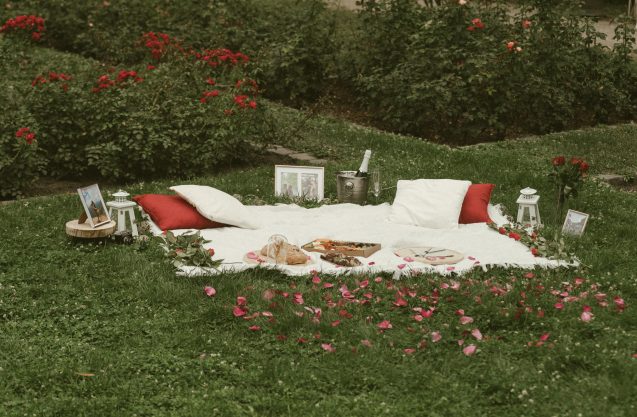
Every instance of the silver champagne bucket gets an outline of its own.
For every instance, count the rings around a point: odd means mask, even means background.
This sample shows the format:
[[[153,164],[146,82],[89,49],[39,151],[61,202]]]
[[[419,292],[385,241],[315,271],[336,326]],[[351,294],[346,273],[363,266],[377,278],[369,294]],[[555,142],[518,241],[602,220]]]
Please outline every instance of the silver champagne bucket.
[[[366,202],[367,198],[369,182],[367,177],[355,177],[356,171],[339,171],[337,174],[337,198],[340,203],[347,203],[362,204]]]

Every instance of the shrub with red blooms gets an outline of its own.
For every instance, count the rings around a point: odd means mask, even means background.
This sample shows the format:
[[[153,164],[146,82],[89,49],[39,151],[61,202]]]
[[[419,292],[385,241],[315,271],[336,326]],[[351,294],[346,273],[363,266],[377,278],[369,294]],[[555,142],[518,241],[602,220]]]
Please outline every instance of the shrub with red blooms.
[[[33,83],[39,94],[28,95],[29,107],[43,130],[42,146],[48,156],[47,172],[59,176],[69,172],[79,176],[91,172],[106,177],[127,180],[181,175],[194,176],[203,171],[213,171],[222,165],[251,158],[253,143],[258,143],[264,139],[263,110],[257,104],[258,84],[248,76],[244,63],[249,61],[248,56],[223,49],[208,50],[208,60],[196,59],[166,34],[158,33],[146,33],[141,49],[150,48],[151,54],[160,60],[140,67],[122,69],[109,68],[96,78],[96,82],[89,88],[75,88],[69,91],[78,96],[71,100],[58,89],[51,88],[55,79],[59,80],[63,77],[58,73],[38,76]]]
[[[144,46],[150,51],[151,55],[154,59],[158,61],[168,52],[170,47],[173,46],[177,47],[178,44],[171,40],[167,34],[159,32],[147,32],[142,35],[142,41],[144,42]]]
[[[73,77],[69,75],[64,73],[57,73],[52,71],[45,75],[38,75],[32,82],[32,87],[36,87],[41,86],[48,83],[59,83],[61,89],[68,92],[68,83]]]
[[[228,49],[222,48],[216,49],[206,49],[200,52],[193,52],[192,54],[196,60],[204,62],[210,67],[215,68],[225,65],[233,66],[241,64],[245,64],[249,62],[249,57],[241,52],[234,52]]]
[[[105,90],[109,89],[111,87],[116,87],[123,88],[132,84],[129,81],[136,83],[140,83],[144,81],[144,79],[138,76],[137,71],[131,70],[120,70],[115,78],[113,79],[107,74],[102,75],[97,79],[97,84],[91,91],[94,93],[98,93]]]
[[[43,154],[38,145],[38,138],[36,132],[39,128],[25,107],[18,105],[9,106],[0,113],[0,198],[9,198],[23,195],[43,171],[45,161]],[[10,92],[0,91],[0,102],[10,103]]]
[[[31,39],[38,42],[41,38],[42,34],[45,30],[45,21],[43,17],[32,15],[21,15],[8,19],[0,28],[0,33],[30,32]]]

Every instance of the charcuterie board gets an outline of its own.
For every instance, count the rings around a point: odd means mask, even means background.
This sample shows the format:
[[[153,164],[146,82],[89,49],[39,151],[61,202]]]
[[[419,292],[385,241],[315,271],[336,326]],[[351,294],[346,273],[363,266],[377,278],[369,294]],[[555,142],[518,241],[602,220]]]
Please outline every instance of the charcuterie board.
[[[381,245],[377,243],[354,242],[350,241],[341,241],[329,239],[316,239],[302,246],[302,249],[308,251],[324,253],[337,252],[345,255],[352,256],[368,257],[374,253],[381,249]]]

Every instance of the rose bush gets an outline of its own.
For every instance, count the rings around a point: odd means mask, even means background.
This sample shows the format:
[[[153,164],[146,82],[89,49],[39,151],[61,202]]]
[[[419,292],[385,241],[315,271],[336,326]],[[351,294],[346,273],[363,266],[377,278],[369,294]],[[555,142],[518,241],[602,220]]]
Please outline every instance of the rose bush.
[[[262,139],[264,108],[258,104],[258,84],[247,75],[246,65],[250,60],[245,54],[224,49],[207,49],[200,51],[182,47],[175,41],[159,47],[165,49],[159,56],[152,35],[145,34],[146,42],[137,44],[150,63],[126,68],[100,67],[100,72],[95,72],[95,67],[71,75],[57,67],[35,76],[26,99],[28,107],[41,127],[44,148],[48,156],[48,174],[59,176],[77,176],[89,174],[123,180],[175,176],[195,176],[233,162],[251,160],[253,145]]]

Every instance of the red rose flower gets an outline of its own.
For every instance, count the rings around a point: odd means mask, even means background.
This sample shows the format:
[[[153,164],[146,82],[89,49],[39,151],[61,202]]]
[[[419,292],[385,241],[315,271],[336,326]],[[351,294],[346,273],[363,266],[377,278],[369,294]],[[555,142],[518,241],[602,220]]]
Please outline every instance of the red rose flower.
[[[507,233],[505,228],[503,227],[501,227],[498,229],[499,233],[503,235]]]
[[[522,237],[518,234],[513,232],[511,232],[507,235],[511,238],[517,241],[519,241],[521,238]]]
[[[533,247],[532,249],[531,247],[531,252],[535,257],[539,256],[539,250],[537,248]]]
[[[579,169],[581,173],[584,173],[588,171],[589,167],[589,166],[586,162],[582,161],[581,162],[579,165]]]
[[[25,142],[26,140],[27,144],[31,145],[35,139],[35,134],[31,132],[32,133],[27,133],[25,137]]]
[[[208,250],[208,254],[209,253],[211,257],[215,255],[215,252],[213,248],[209,248]]]
[[[552,162],[553,166],[561,166],[565,164],[565,157],[563,156],[557,156],[552,159]]]

